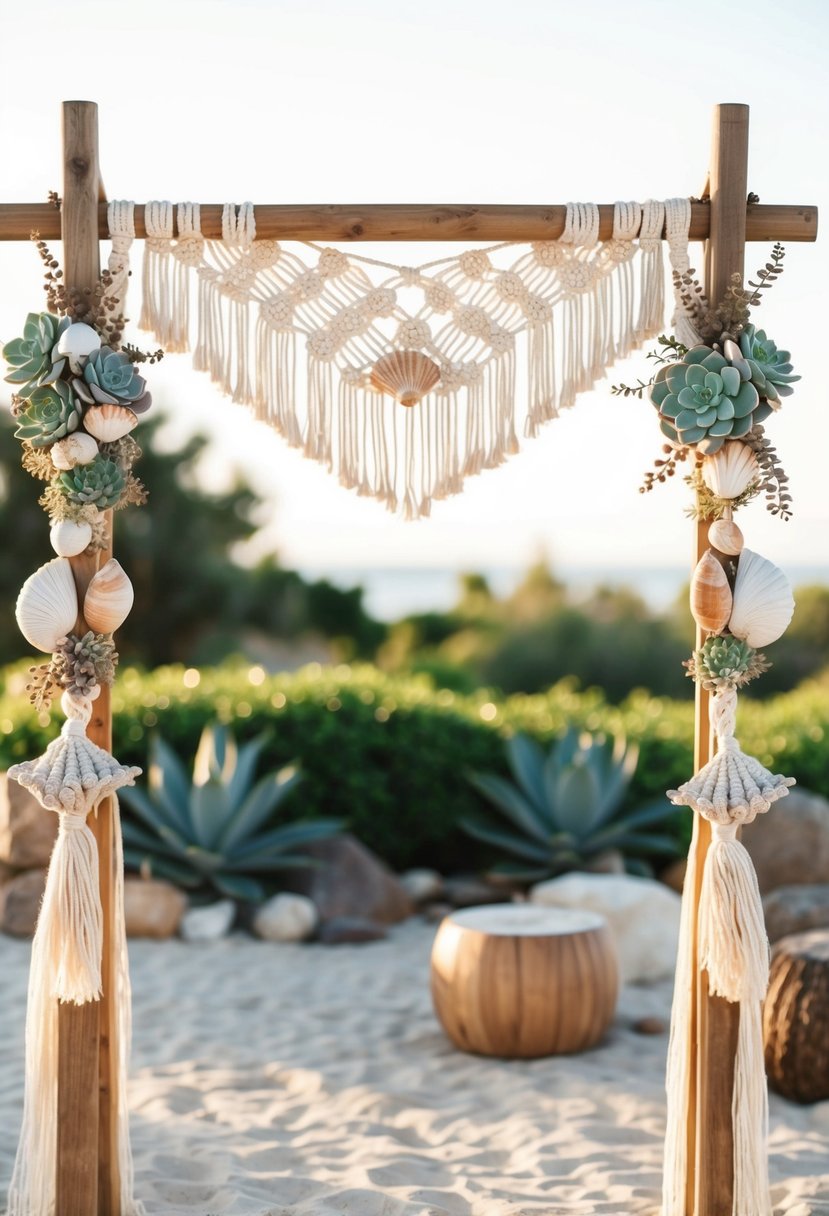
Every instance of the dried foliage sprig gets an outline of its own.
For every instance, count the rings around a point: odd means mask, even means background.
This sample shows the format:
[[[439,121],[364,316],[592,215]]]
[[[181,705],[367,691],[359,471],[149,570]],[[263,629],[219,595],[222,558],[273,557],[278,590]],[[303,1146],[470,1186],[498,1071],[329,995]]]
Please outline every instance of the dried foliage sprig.
[[[784,522],[792,518],[792,497],[788,490],[789,478],[784,469],[775,448],[766,436],[762,425],[758,424],[744,440],[753,450],[764,476],[756,491],[764,493],[766,501],[766,507],[772,515],[779,516]]]
[[[738,496],[732,499],[719,498],[702,478],[702,466],[698,463],[692,472],[683,479],[694,492],[694,501],[686,510],[686,516],[701,522],[721,519],[729,507],[735,511],[753,500],[760,492],[762,483],[758,480],[754,481]]]
[[[662,449],[664,459],[657,458],[654,462],[654,469],[646,471],[643,482],[639,489],[640,494],[651,492],[657,483],[665,483],[667,479],[676,476],[678,463],[685,461],[689,453],[689,448],[676,449],[667,444]]]

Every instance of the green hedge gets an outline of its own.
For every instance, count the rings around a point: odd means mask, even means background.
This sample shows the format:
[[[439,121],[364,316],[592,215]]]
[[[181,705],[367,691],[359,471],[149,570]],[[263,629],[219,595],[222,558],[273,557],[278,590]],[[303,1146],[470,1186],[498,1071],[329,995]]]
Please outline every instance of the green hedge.
[[[202,726],[216,718],[231,723],[239,739],[267,732],[263,764],[277,766],[298,758],[305,772],[305,783],[284,808],[292,817],[341,816],[355,834],[397,868],[420,864],[441,868],[470,867],[482,861],[478,847],[456,828],[459,819],[480,805],[464,776],[471,767],[504,771],[501,736],[519,728],[545,741],[572,722],[593,731],[623,732],[640,743],[641,758],[630,796],[631,806],[655,797],[690,776],[692,759],[693,705],[634,692],[621,706],[610,706],[598,690],[579,691],[567,680],[541,695],[516,695],[496,703],[485,689],[471,696],[435,689],[428,677],[390,677],[369,666],[307,667],[292,675],[268,676],[258,667],[226,665],[200,671],[169,666],[147,674],[128,668],[120,672],[113,699],[115,752],[122,761],[144,765],[149,734],[157,729],[187,761],[193,756]],[[744,747],[775,770],[792,774],[805,786],[829,796],[829,767],[826,750],[829,710],[826,685],[818,681],[764,703],[742,700],[738,732]],[[38,753],[56,733],[57,723],[38,717],[25,700],[25,666],[6,669],[0,701],[0,768]],[[684,813],[675,812],[678,832]]]

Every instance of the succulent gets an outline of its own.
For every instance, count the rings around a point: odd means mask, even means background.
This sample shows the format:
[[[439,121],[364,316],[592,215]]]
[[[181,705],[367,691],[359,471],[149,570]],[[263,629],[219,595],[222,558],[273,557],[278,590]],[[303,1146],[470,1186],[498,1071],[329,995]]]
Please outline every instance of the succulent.
[[[730,636],[714,636],[708,638],[701,648],[694,651],[692,658],[685,663],[689,676],[706,688],[713,691],[725,688],[737,688],[745,685],[768,669],[770,665],[766,657],[746,642]]]
[[[213,892],[244,901],[263,900],[271,876],[285,870],[313,866],[312,858],[293,851],[341,830],[339,820],[316,820],[274,826],[274,816],[283,800],[300,780],[293,766],[265,776],[254,786],[254,774],[264,741],[262,737],[239,747],[224,726],[208,725],[202,733],[191,780],[177,756],[160,736],[151,745],[147,790],[132,788],[120,795],[139,822],[127,818],[123,824],[126,865],[141,870],[147,870],[204,895]]]
[[[92,352],[85,363],[82,376],[75,379],[74,384],[79,396],[88,404],[114,404],[127,406],[136,414],[143,413],[151,407],[151,396],[146,388],[146,381],[135,370],[134,365],[126,355],[107,346],[101,346],[99,350]]]
[[[655,824],[663,824],[672,812],[666,801],[624,815],[619,812],[638,760],[638,748],[624,739],[582,734],[570,727],[545,753],[536,741],[518,733],[506,743],[507,758],[515,783],[489,773],[471,773],[470,782],[490,801],[510,825],[509,830],[479,819],[466,819],[462,825],[470,835],[521,860],[498,864],[497,871],[523,880],[536,880],[578,867],[609,848],[626,852],[628,869],[647,872],[640,856],[650,853],[676,854],[677,842],[668,835],[641,830]]]
[[[99,684],[112,685],[118,658],[112,638],[90,630],[81,637],[71,634],[59,641],[54,655],[55,665],[59,672],[61,686],[75,696],[90,695]]]
[[[123,472],[115,462],[99,455],[89,464],[76,466],[60,475],[54,483],[70,502],[84,506],[91,505],[95,506],[100,510],[105,510],[117,504],[125,489],[125,478]]]
[[[771,412],[771,407],[761,398],[755,386],[719,352],[703,345],[692,348],[679,362],[661,367],[657,373],[651,391],[651,399],[658,409],[663,432],[675,446],[694,446],[701,454],[711,454],[719,450],[726,440],[745,436],[757,422],[762,422]]]
[[[11,370],[5,377],[8,382],[17,386],[17,394],[22,397],[29,397],[33,389],[57,379],[63,368],[64,360],[54,349],[60,335],[70,324],[69,318],[61,319],[49,313],[29,313],[25,322],[23,336],[12,340],[4,346],[2,353]]]
[[[791,385],[802,377],[793,374],[789,351],[777,350],[776,344],[768,338],[764,330],[757,330],[754,325],[748,324],[739,338],[739,351],[742,358],[734,358],[734,366],[738,367],[744,379],[750,379],[761,396],[773,401],[793,393]]]
[[[54,383],[45,384],[32,390],[23,410],[17,414],[18,425],[15,435],[22,440],[28,440],[34,448],[44,448],[69,435],[79,427],[81,419],[81,407],[69,384],[59,380]]]

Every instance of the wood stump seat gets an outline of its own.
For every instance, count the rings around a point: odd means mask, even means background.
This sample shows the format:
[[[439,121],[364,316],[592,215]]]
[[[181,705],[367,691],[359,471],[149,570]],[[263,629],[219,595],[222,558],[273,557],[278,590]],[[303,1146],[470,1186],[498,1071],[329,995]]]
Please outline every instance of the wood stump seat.
[[[783,937],[774,947],[768,991],[764,1007],[764,1031],[766,1067],[770,1086],[783,1096],[804,1104],[829,1099],[829,929],[819,929]]]
[[[505,1058],[531,1058],[582,1051],[596,1044],[607,1030],[615,1010],[619,986],[619,972],[614,942],[605,920],[596,913],[575,909],[543,908],[526,904],[504,904],[464,909],[445,917],[436,935],[431,958],[431,989],[436,1015],[455,1046],[474,1053]]]

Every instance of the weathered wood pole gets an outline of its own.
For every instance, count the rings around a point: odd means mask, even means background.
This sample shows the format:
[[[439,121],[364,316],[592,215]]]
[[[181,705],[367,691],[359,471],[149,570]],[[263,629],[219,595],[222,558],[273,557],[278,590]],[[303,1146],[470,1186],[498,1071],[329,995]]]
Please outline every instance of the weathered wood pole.
[[[101,1000],[81,1006],[60,1004],[57,1115],[56,1216],[120,1216],[120,1191],[117,1110],[117,1031],[114,995],[113,906],[114,851],[113,846],[113,800],[103,801],[89,824],[99,845],[100,889],[104,920],[104,947],[102,963],[103,994]],[[63,102],[63,199],[61,215],[65,285],[83,291],[94,288],[100,273],[98,230],[99,180],[97,105],[89,102]],[[81,605],[89,582],[98,568],[111,557],[112,511],[106,513],[110,545],[104,552],[70,558]],[[104,687],[95,703],[87,734],[97,745],[111,751],[111,717],[109,689]],[[87,631],[82,612],[75,627],[79,634]]]

